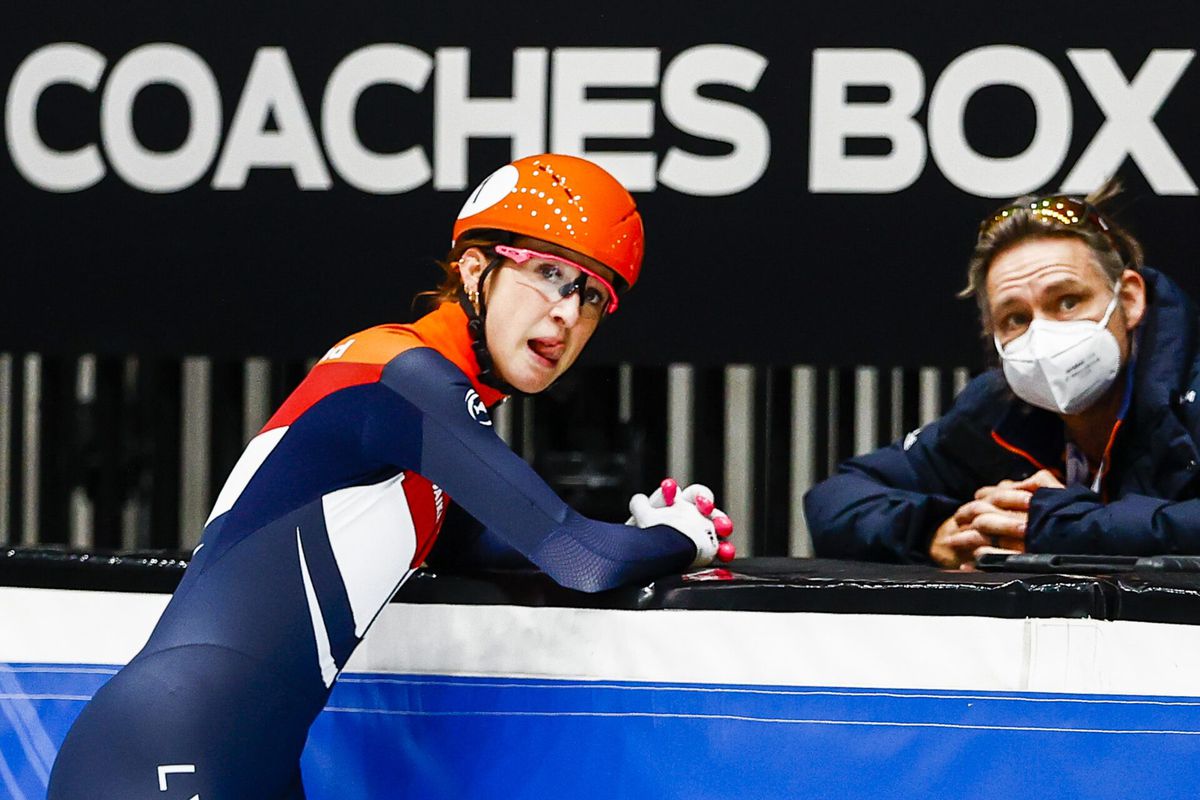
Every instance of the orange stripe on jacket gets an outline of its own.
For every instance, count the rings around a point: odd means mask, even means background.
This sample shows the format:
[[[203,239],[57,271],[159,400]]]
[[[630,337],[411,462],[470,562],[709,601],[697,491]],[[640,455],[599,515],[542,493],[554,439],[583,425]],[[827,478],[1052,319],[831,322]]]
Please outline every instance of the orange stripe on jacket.
[[[428,347],[434,349],[454,364],[467,376],[485,404],[490,406],[505,397],[502,393],[478,382],[479,365],[471,346],[467,315],[457,303],[446,302],[414,323],[406,325],[392,324],[379,325],[346,337],[328,351],[304,380],[270,419],[262,431],[290,425],[300,416],[323,398],[341,389],[378,381],[385,365],[405,351],[419,347]]]
[[[1040,462],[1028,452],[1010,443],[993,430],[991,433],[992,438],[1000,447],[1024,458],[1037,468],[1041,470],[1047,470],[1054,474],[1061,482],[1062,478],[1062,472],[1055,468],[1044,465]]]

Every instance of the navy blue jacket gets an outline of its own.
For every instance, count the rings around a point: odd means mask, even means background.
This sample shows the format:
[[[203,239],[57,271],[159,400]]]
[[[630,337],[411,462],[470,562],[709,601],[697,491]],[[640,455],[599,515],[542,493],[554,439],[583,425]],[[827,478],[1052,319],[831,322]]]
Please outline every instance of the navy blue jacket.
[[[1111,463],[1099,495],[1084,486],[1037,490],[1031,502],[1025,542],[1030,552],[1146,555],[1200,552],[1200,365],[1197,352],[1198,324],[1196,308],[1179,287],[1155,270],[1143,269],[1148,291],[1148,309],[1137,333],[1131,404],[1113,445]],[[1059,417],[1015,398],[998,368],[973,379],[942,418],[888,447],[844,462],[833,476],[815,486],[805,497],[805,512],[818,556],[899,562],[929,562],[928,547],[935,530],[981,487],[1029,476],[1041,466],[1061,469],[1065,430]]]

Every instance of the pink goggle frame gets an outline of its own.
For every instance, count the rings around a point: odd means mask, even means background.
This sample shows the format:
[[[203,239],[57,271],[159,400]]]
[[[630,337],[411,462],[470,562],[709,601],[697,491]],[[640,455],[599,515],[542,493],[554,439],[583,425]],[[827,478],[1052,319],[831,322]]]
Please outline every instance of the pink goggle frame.
[[[505,245],[494,245],[493,250],[497,253],[508,258],[518,264],[522,264],[534,258],[539,258],[567,265],[576,269],[599,282],[608,292],[609,302],[605,310],[610,315],[616,311],[618,307],[617,293],[610,282],[594,271],[580,264],[558,255]]]

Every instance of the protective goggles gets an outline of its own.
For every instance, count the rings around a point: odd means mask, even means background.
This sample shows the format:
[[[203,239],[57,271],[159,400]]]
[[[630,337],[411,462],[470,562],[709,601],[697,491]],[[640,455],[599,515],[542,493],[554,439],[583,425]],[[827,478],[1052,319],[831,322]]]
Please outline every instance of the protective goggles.
[[[1081,226],[1090,227],[1104,235],[1117,253],[1121,253],[1121,249],[1108,224],[1095,207],[1080,199],[1062,195],[1034,199],[1030,203],[1004,207],[980,224],[979,234],[980,238],[990,232],[994,227],[1019,211],[1025,210],[1031,215],[1066,227]]]
[[[513,261],[518,267],[518,281],[538,291],[549,302],[556,302],[573,294],[579,294],[581,314],[598,318],[604,314],[613,314],[618,306],[617,295],[611,283],[592,270],[560,256],[532,250],[504,245],[496,245],[492,248],[496,253]]]

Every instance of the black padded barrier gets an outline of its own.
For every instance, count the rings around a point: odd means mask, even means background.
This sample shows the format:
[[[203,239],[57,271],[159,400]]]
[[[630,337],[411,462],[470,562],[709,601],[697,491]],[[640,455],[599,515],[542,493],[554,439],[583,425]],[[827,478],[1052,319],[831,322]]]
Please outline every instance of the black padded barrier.
[[[999,617],[1004,618],[1083,618],[1200,624],[1200,574],[1123,572],[1115,575],[1062,575],[945,571],[919,565],[893,565],[818,559],[754,558],[737,560],[725,567],[702,570],[596,594],[585,594],[560,587],[543,574],[522,571],[451,574],[426,568],[419,569],[394,598],[394,602],[470,605],[511,605],[622,609],[669,609]],[[0,586],[161,593],[172,592],[187,566],[187,553],[168,551],[133,553],[83,553],[54,549],[0,549]]]

